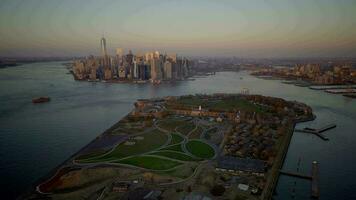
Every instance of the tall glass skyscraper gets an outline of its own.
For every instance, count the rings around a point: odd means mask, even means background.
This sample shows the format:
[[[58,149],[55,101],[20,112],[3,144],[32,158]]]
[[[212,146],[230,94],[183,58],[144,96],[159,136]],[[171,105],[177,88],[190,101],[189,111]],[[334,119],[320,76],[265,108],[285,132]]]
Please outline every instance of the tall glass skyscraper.
[[[107,56],[106,41],[106,40],[103,36],[101,39],[101,46],[102,56],[105,58]]]

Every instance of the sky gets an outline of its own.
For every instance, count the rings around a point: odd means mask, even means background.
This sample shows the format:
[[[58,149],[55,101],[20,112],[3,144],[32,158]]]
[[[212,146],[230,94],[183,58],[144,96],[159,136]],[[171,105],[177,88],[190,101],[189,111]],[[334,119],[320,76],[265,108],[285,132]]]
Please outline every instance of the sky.
[[[123,48],[126,52],[131,49],[135,52],[143,52],[153,50],[190,56],[225,56],[250,57],[356,57],[356,0],[125,0],[0,0],[0,56],[80,56],[92,54],[100,55],[100,37],[105,36],[109,53],[114,54],[116,48]]]

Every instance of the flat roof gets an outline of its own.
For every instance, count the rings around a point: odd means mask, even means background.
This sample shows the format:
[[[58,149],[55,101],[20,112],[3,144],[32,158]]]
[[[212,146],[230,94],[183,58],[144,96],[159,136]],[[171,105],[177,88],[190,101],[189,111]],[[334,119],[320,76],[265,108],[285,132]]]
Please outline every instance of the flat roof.
[[[244,171],[254,172],[261,173],[265,172],[266,162],[262,160],[253,159],[247,158],[242,158],[230,156],[222,156],[218,158],[218,168],[235,170]]]

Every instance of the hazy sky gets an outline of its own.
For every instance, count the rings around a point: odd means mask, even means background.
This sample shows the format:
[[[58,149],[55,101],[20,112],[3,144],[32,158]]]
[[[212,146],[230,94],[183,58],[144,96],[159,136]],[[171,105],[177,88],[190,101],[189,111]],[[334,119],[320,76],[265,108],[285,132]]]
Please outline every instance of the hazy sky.
[[[204,0],[68,0],[0,0],[0,56],[47,56],[56,55],[61,56],[84,55],[91,54],[98,55],[100,51],[100,36],[105,35],[110,54],[114,54],[114,49],[120,47],[126,50],[131,49],[135,52],[155,49],[168,52],[175,52],[186,55],[256,57],[292,57],[315,56],[356,56],[356,0]]]

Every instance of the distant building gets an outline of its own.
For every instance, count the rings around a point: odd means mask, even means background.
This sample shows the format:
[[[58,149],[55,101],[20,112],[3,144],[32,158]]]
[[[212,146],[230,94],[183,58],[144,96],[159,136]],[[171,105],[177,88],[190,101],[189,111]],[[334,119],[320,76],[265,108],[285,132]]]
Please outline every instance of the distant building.
[[[124,50],[121,48],[117,48],[116,51],[116,55],[121,58],[124,56]]]
[[[172,63],[168,61],[167,60],[164,64],[164,79],[167,80],[171,80],[172,78]]]
[[[100,41],[101,43],[101,52],[103,57],[106,57],[108,55],[107,52],[106,44],[106,40],[103,36]]]
[[[101,56],[95,57],[91,55],[84,59],[74,61],[72,71],[75,79],[82,80],[90,79],[91,80],[114,80],[118,79],[123,80],[131,80],[139,83],[143,83],[151,79],[153,83],[158,84],[163,80],[184,79],[189,73],[189,62],[186,58],[177,57],[177,54],[162,54],[158,51],[148,52],[144,54],[141,53],[133,54],[131,50],[125,56],[122,48],[116,48],[116,56],[108,56],[106,38],[102,37],[100,41]]]

